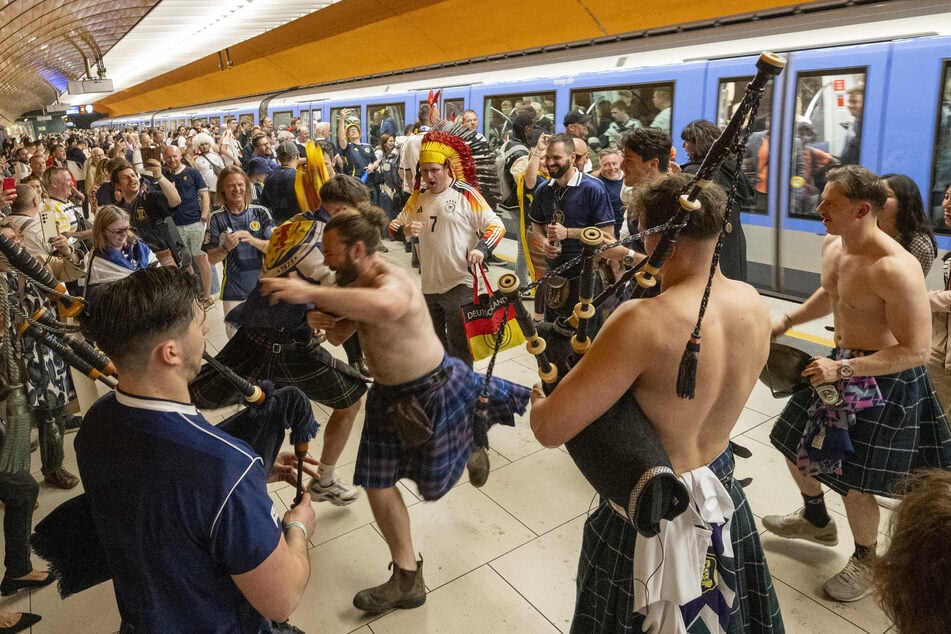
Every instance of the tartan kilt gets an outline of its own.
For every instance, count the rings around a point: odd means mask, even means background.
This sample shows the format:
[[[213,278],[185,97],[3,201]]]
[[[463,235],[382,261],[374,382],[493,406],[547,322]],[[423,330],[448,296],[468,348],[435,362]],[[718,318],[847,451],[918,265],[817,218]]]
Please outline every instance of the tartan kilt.
[[[603,498],[600,507],[586,520],[577,576],[576,606],[570,632],[576,634],[611,632],[641,633],[645,616],[633,610],[633,555],[637,534],[632,524],[620,516]],[[728,632],[740,634],[785,632],[778,602],[750,508],[740,485],[733,480],[733,454],[728,449],[709,466],[728,490],[735,507],[730,530],[733,547],[736,582],[736,600],[730,618]]]
[[[454,357],[444,356],[442,363],[430,373],[411,382],[395,386],[373,384],[367,398],[364,426],[360,442],[353,482],[366,488],[381,489],[394,486],[399,479],[408,478],[414,481],[425,500],[434,501],[444,496],[460,478],[473,446],[472,416],[474,404],[482,389],[485,377],[472,371],[464,362]],[[396,399],[411,393],[417,396],[432,426],[433,434],[429,440],[418,447],[403,447],[386,411]],[[514,413],[524,414],[531,393],[523,386],[493,376],[490,383],[489,424],[514,425]]]
[[[215,357],[219,361],[243,377],[253,381],[270,380],[280,387],[297,387],[310,399],[333,409],[345,409],[358,401],[367,390],[366,383],[356,370],[333,356],[308,336],[304,340],[281,339],[278,332],[244,326],[240,328]],[[200,409],[214,409],[242,402],[244,398],[222,375],[206,364],[189,387],[192,402]]]
[[[856,423],[848,430],[855,452],[843,461],[842,475],[820,474],[813,477],[843,496],[850,490],[897,498],[903,493],[907,476],[914,471],[927,468],[951,468],[951,433],[924,365],[900,372],[875,377],[885,405],[856,412]],[[808,409],[816,396],[814,390],[806,389],[793,394],[770,433],[770,441],[791,462],[796,463],[798,445],[808,419]]]

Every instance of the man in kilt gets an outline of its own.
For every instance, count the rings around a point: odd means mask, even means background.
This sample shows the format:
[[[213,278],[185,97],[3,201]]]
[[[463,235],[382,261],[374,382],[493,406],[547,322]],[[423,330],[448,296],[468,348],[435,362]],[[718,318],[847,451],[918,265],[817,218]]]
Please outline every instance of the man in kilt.
[[[826,511],[820,482],[842,495],[856,549],[843,570],[825,583],[824,591],[837,601],[857,601],[872,592],[870,566],[875,557],[880,515],[875,495],[900,497],[908,473],[925,467],[951,467],[951,435],[924,365],[929,356],[930,328],[929,305],[921,269],[914,257],[877,227],[876,216],[886,200],[886,189],[876,174],[853,164],[830,171],[818,210],[828,231],[822,250],[821,286],[807,301],[772,326],[775,337],[793,326],[833,313],[836,347],[829,358],[814,358],[802,373],[816,389],[794,393],[772,431],[771,441],[782,453],[805,502],[803,510],[783,516],[765,516],[764,525],[780,537],[799,538],[830,546],[837,544],[837,527]]]
[[[387,583],[358,592],[353,601],[357,608],[374,613],[396,608],[415,608],[426,601],[421,564],[412,543],[408,511],[395,483],[402,477],[413,479],[425,500],[438,500],[458,481],[474,448],[472,412],[485,384],[485,377],[471,371],[462,360],[448,356],[434,329],[420,285],[401,268],[388,264],[377,255],[381,230],[388,221],[384,210],[364,202],[355,209],[342,210],[328,222],[324,235],[324,257],[336,276],[336,287],[316,285],[295,278],[262,278],[261,290],[273,301],[315,307],[308,314],[309,326],[325,330],[331,343],[342,340],[358,332],[374,382],[369,391],[354,481],[366,489],[371,508],[391,552],[393,574]],[[528,389],[494,377],[489,382],[488,422],[514,425],[514,414],[523,412],[528,402]]]
[[[333,410],[325,426],[317,478],[312,479],[308,487],[314,501],[328,501],[337,506],[349,505],[359,498],[359,489],[341,479],[336,472],[336,465],[347,443],[366,388],[365,379],[347,363],[338,360],[315,339],[313,329],[307,325],[305,307],[282,304],[273,306],[254,289],[245,301],[226,315],[226,320],[237,329],[235,334],[217,354],[216,359],[250,380],[269,380],[280,386],[296,386],[311,399]],[[321,246],[326,217],[309,213],[297,215],[273,231],[264,258],[262,277],[295,274],[315,284],[332,284],[334,275],[324,262]],[[241,394],[215,370],[206,366],[189,386],[192,400],[201,409],[217,408],[239,402]]]
[[[733,479],[734,460],[729,444],[730,434],[747,401],[768,355],[769,311],[753,287],[724,277],[717,267],[711,278],[711,260],[723,225],[727,198],[716,184],[700,192],[701,210],[691,213],[662,272],[662,292],[657,296],[621,304],[605,323],[588,351],[546,399],[540,383],[532,390],[531,426],[542,445],[554,447],[569,441],[595,422],[627,392],[638,401],[629,421],[653,426],[674,470],[691,495],[686,512],[660,524],[660,534],[649,538],[637,533],[625,510],[603,497],[597,510],[586,521],[577,578],[577,597],[571,632],[783,632],[782,617],[749,506],[738,482]],[[677,199],[688,180],[684,175],[671,175],[638,189],[633,206],[641,229],[657,228],[670,220],[679,208]],[[685,341],[694,327],[709,278],[710,292],[703,324],[703,351],[697,367],[694,398],[680,398],[675,389]],[[657,249],[660,233],[645,237],[648,254]]]

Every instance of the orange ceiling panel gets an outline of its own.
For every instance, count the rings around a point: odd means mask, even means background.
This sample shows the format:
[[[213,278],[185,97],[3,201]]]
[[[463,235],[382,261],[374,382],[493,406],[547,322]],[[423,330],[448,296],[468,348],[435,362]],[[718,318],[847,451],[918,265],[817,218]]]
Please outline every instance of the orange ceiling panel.
[[[544,3],[530,3],[528,11],[509,0],[395,0],[344,0],[228,49],[233,66],[221,72],[216,54],[100,100],[96,109],[114,116],[231,98],[442,63],[633,32],[651,28],[713,19],[727,10],[732,14],[748,13],[796,4],[779,0],[739,0],[728,5],[697,0],[683,0],[677,3],[645,3],[638,8],[616,0],[548,0]]]

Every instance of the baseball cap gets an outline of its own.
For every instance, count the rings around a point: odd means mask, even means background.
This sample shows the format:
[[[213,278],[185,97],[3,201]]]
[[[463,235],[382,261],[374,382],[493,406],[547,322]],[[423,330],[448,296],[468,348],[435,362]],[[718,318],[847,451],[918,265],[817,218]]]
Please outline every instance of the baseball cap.
[[[248,166],[248,175],[252,176],[260,174],[271,174],[272,170],[268,162],[262,157],[252,157]]]
[[[276,152],[278,160],[284,162],[299,157],[299,151],[297,145],[291,141],[283,141],[278,146]]]
[[[571,111],[564,116],[563,123],[566,126],[573,124],[588,124],[590,121],[590,116],[577,111]]]

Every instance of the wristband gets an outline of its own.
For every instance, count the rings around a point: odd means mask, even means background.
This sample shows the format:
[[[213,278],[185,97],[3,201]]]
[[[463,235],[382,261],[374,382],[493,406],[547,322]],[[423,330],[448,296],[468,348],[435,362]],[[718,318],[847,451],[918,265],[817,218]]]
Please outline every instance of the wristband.
[[[307,530],[304,525],[300,522],[296,521],[292,521],[287,523],[283,525],[285,536],[289,528],[295,527],[298,528],[302,531],[305,541],[308,539],[308,534]]]

